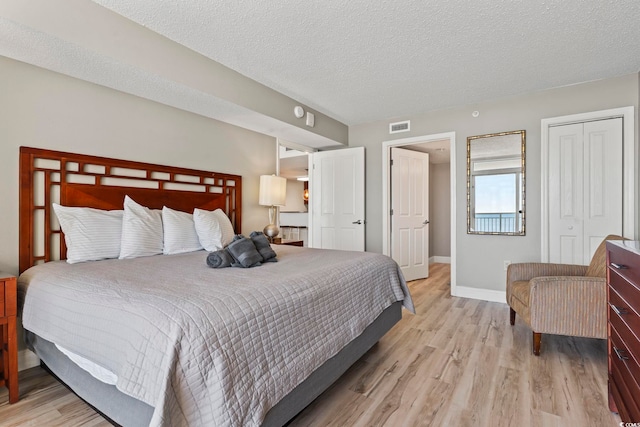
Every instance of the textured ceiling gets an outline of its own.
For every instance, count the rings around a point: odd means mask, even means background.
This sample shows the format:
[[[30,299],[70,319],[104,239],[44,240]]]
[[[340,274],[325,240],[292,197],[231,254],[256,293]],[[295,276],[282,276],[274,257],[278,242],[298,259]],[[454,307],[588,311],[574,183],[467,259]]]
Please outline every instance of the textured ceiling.
[[[473,2],[457,0],[410,1],[330,0],[319,2],[302,2],[298,0],[244,0],[236,1],[184,0],[93,0],[105,7],[282,93],[349,125],[357,124],[501,98],[544,89],[638,72],[640,68],[640,0],[602,0],[528,1],[483,0]]]

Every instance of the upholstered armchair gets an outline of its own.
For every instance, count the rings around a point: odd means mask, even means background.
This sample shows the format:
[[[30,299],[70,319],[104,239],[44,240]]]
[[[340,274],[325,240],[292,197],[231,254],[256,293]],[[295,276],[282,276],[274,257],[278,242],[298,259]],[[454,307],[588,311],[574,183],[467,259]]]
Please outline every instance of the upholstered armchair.
[[[553,334],[606,339],[607,335],[606,257],[605,240],[623,240],[621,236],[609,235],[597,248],[589,266],[545,263],[515,263],[508,266],[506,292],[507,302],[510,307],[510,324],[515,325],[516,312],[533,331],[533,353],[537,356],[540,352],[542,334]]]

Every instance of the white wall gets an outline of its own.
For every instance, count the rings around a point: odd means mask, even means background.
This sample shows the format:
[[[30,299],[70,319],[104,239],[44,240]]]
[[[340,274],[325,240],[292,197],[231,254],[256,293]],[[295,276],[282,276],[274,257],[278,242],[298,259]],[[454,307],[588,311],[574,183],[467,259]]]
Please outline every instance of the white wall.
[[[366,247],[368,251],[382,252],[382,174],[381,170],[382,142],[397,138],[405,138],[456,131],[456,166],[456,193],[457,209],[453,223],[457,231],[457,286],[503,291],[505,287],[504,259],[514,262],[540,260],[541,238],[541,214],[540,210],[541,190],[541,156],[540,139],[541,119],[545,118],[633,105],[637,112],[639,101],[639,74],[633,74],[615,78],[548,90],[496,101],[405,117],[398,117],[387,120],[349,127],[349,146],[366,146]],[[466,234],[466,138],[470,136],[521,129],[526,130],[526,193],[527,211],[526,236],[490,236]],[[388,134],[388,122],[411,119],[411,132],[393,135]],[[638,153],[638,128],[636,119],[636,153]],[[475,109],[481,113],[474,119],[471,114]]]
[[[0,56],[0,214],[0,270],[14,273],[18,271],[18,146],[26,146],[72,152],[243,175],[243,204],[242,231],[246,233],[264,228],[267,209],[258,205],[259,175],[276,173],[275,139],[270,137],[120,92],[49,71]]]
[[[429,210],[430,230],[429,253],[430,257],[451,257],[451,228],[450,163],[444,163],[442,164],[430,164],[430,170],[429,193],[430,199]]]

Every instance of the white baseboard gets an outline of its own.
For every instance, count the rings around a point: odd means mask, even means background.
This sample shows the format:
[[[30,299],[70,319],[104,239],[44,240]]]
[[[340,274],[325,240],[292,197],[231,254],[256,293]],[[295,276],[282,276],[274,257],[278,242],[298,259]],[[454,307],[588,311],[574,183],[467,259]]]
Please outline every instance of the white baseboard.
[[[452,296],[460,297],[483,300],[493,302],[497,302],[506,304],[506,295],[505,291],[501,291],[485,289],[471,288],[472,287],[455,286],[455,294]]]
[[[429,264],[438,263],[439,263],[451,264],[451,257],[437,256],[433,256],[429,258]]]
[[[18,351],[18,370],[21,371],[34,367],[39,366],[40,364],[40,360],[37,355],[28,349]]]

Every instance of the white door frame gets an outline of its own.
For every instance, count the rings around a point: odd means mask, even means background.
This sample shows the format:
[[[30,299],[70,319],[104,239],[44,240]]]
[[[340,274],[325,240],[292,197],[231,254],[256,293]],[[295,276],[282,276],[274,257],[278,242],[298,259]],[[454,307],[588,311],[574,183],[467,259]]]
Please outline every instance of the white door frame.
[[[623,236],[632,239],[636,239],[636,231],[635,222],[636,218],[635,159],[635,123],[634,106],[625,107],[578,114],[542,119],[541,124],[541,232],[541,262],[549,262],[549,241],[548,237],[549,223],[548,210],[549,176],[548,160],[549,150],[549,140],[548,136],[550,127],[575,123],[614,118],[623,118]]]
[[[456,281],[456,218],[457,214],[456,207],[456,141],[455,132],[446,132],[443,133],[385,141],[382,144],[382,209],[383,215],[382,220],[383,254],[390,256],[391,252],[390,205],[391,192],[390,179],[390,148],[395,147],[425,143],[447,139],[450,141],[450,181],[451,205],[451,295],[455,295]]]

